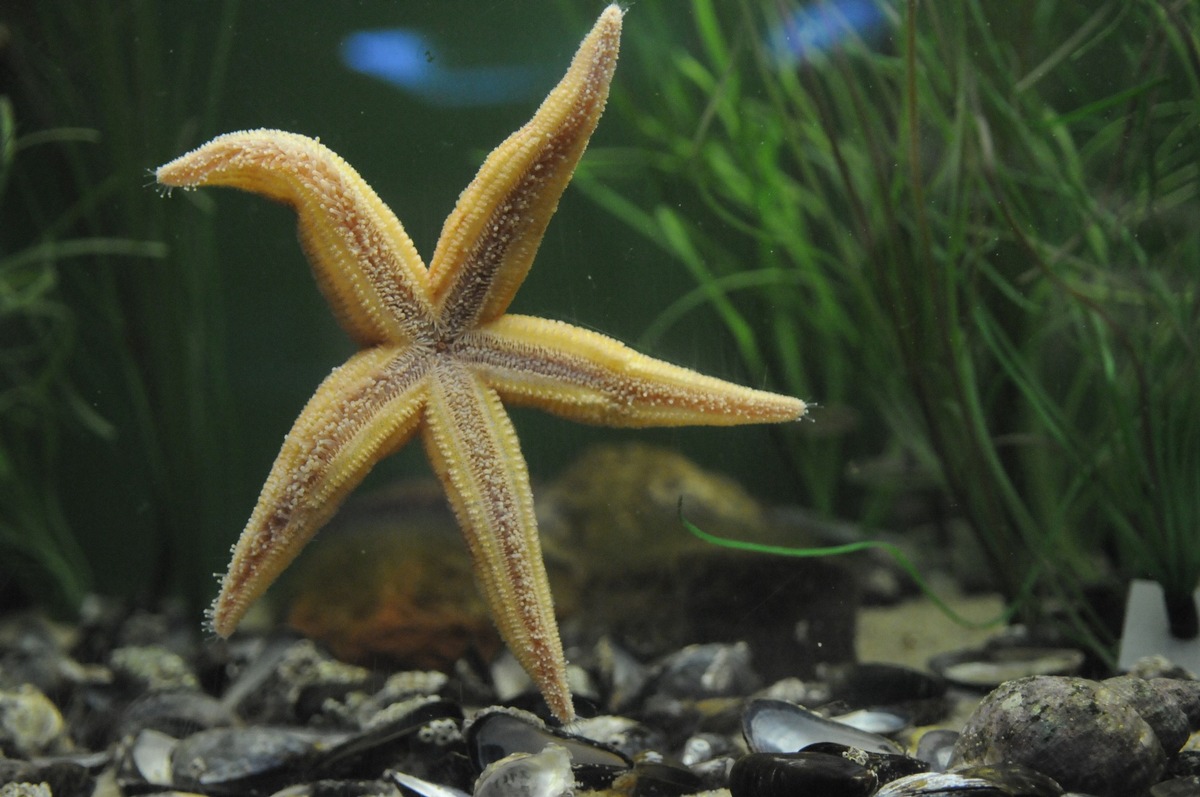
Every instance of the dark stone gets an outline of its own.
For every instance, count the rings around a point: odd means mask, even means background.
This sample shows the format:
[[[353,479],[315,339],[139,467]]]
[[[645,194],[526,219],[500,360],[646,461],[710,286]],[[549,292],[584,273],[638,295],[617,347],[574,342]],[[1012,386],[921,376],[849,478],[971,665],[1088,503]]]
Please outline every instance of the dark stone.
[[[1149,678],[1149,683],[1161,694],[1172,699],[1187,718],[1189,728],[1193,731],[1200,730],[1200,681],[1165,677]]]
[[[915,700],[929,700],[943,697],[947,690],[946,680],[934,674],[902,666],[878,663],[858,663],[826,668],[823,673],[831,688],[833,698],[844,702],[851,707],[870,707],[899,704]]]
[[[955,746],[951,767],[989,765],[1003,762],[1027,765],[1053,778],[1065,789],[1108,797],[1124,797],[1141,793],[1159,780],[1167,759],[1153,729],[1117,691],[1098,682],[1073,677],[1039,676],[1008,682],[987,695],[967,721]]]
[[[1189,737],[1189,721],[1173,695],[1165,693],[1156,686],[1157,681],[1148,681],[1132,676],[1119,676],[1101,681],[1104,685],[1118,692],[1150,726],[1155,733],[1166,755],[1170,756],[1179,751]]]

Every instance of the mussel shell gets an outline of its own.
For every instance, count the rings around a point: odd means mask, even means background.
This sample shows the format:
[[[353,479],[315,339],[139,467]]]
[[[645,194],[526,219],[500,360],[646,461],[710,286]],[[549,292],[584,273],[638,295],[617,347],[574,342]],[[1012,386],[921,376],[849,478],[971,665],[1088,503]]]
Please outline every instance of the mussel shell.
[[[406,795],[410,793],[422,797],[469,797],[466,792],[456,788],[430,782],[399,771],[389,771],[385,776],[404,788]]]
[[[879,781],[873,772],[840,756],[817,752],[800,752],[796,753],[752,753],[738,760],[730,772],[729,786],[732,797],[783,797],[787,795],[817,794],[832,797],[867,797],[873,793]]]
[[[241,794],[281,787],[305,778],[319,758],[322,750],[343,739],[345,735],[285,728],[253,727],[249,728],[224,728],[201,731],[179,742],[172,752],[172,771],[174,786],[200,790],[210,794]]]
[[[686,768],[660,761],[647,760],[638,762],[631,773],[634,781],[631,793],[639,797],[680,797],[697,793],[705,788],[705,784],[701,777]]]
[[[684,743],[680,755],[681,762],[687,766],[693,766],[713,759],[718,756],[730,753],[735,750],[735,745],[729,738],[721,734],[707,733],[700,733],[689,737]]]
[[[576,764],[593,764],[629,768],[633,763],[620,753],[596,742],[582,738],[558,729],[548,728],[532,715],[507,709],[485,709],[470,720],[465,729],[468,753],[472,761],[480,770],[500,759],[516,753],[537,753],[553,742],[566,749]]]
[[[629,718],[611,715],[600,715],[577,720],[570,726],[572,735],[596,742],[618,752],[631,759],[643,751],[666,748],[667,740],[664,733]]]
[[[564,748],[556,744],[550,744],[535,754],[517,753],[491,763],[482,772],[476,782],[473,792],[474,797],[568,797],[574,793],[575,779],[571,764],[571,756]]]
[[[968,767],[956,770],[956,773],[965,777],[978,777],[989,781],[1004,789],[1006,793],[1015,797],[1057,797],[1063,794],[1063,789],[1054,779],[1030,767],[1014,763],[1002,763],[1002,764]]]
[[[386,781],[341,781],[320,780],[312,782],[297,784],[275,792],[269,797],[406,797],[399,788]],[[158,794],[153,797],[192,797],[180,792],[172,792],[168,794]],[[468,797],[460,792],[456,797]]]
[[[600,682],[607,695],[607,706],[609,711],[618,712],[631,708],[642,694],[649,679],[648,669],[631,654],[608,637],[603,637],[595,646],[595,655]]]
[[[776,753],[795,752],[818,742],[834,742],[872,752],[896,754],[904,753],[902,747],[892,740],[832,721],[800,706],[783,701],[770,699],[755,699],[748,703],[743,713],[743,734],[750,749],[755,752]]]
[[[350,691],[372,692],[380,686],[380,677],[361,667],[334,659],[310,640],[275,639],[268,642],[256,655],[251,648],[246,651],[250,658],[223,698],[225,705],[233,706],[241,717],[253,723],[286,725],[308,722],[314,714],[321,714],[326,703],[338,703]]]
[[[912,725],[911,716],[905,712],[897,710],[878,708],[874,709],[862,708],[829,717],[834,721],[867,732],[887,736],[899,733]]]
[[[430,696],[423,696],[409,699],[382,709],[367,724],[365,729],[342,740],[320,756],[318,764],[320,772],[327,776],[353,771],[357,774],[377,775],[393,762],[398,754],[411,745],[423,730],[436,727],[438,723],[448,720],[456,726],[462,719],[462,709],[453,702]],[[431,742],[430,746],[437,746],[436,742]]]
[[[1059,797],[1064,792],[1057,782],[1041,773],[1020,764],[1000,764],[989,766],[972,767],[950,772],[908,776],[895,780],[883,787],[874,797]]]
[[[959,733],[953,730],[939,728],[928,731],[922,735],[918,743],[915,756],[929,766],[932,771],[938,772],[945,771],[949,765]]]
[[[478,771],[482,771],[495,762],[519,754],[531,755],[540,753],[552,744],[563,750],[579,778],[591,784],[603,785],[632,767],[632,761],[620,752],[592,740],[583,738],[560,729],[549,728],[533,715],[512,709],[492,708],[480,712],[467,723],[464,733],[468,755]]]
[[[22,684],[13,689],[0,689],[0,747],[8,758],[29,758],[62,750],[68,746],[65,721],[58,707],[42,692],[30,684]]]
[[[524,668],[510,651],[505,650],[490,663],[489,672],[495,701],[536,714],[549,719],[552,715],[544,697],[534,685]],[[591,716],[599,704],[598,690],[589,673],[575,664],[568,664],[567,677],[576,709],[582,716]]]
[[[123,755],[118,772],[119,781],[124,785],[132,785],[143,786],[147,784],[164,787],[170,787],[174,781],[172,770],[172,756],[179,740],[160,731],[148,729],[137,734],[127,745],[123,745]]]
[[[924,773],[901,778],[884,785],[873,797],[1013,797],[1010,793],[982,778],[968,777],[954,773]]]
[[[955,651],[937,655],[929,660],[929,667],[948,681],[957,685],[980,690],[990,690],[1009,680],[1034,675],[1070,675],[1079,671],[1085,660],[1084,652],[1071,648],[1006,645],[994,645],[984,648]]]
[[[842,757],[868,769],[877,776],[879,783],[886,783],[905,776],[927,772],[930,768],[924,761],[904,755],[871,752],[832,742],[820,742],[806,747],[802,752],[818,752]]]
[[[217,699],[197,690],[171,690],[149,692],[130,703],[122,712],[114,730],[117,738],[134,735],[143,730],[156,730],[177,738],[181,738],[197,731],[217,727],[228,727],[238,722],[235,713]]]
[[[710,643],[689,645],[663,658],[655,667],[653,688],[658,694],[676,698],[695,699],[745,695],[761,687],[761,678],[753,668],[751,650],[745,642],[729,643]]]
[[[729,775],[736,760],[735,755],[722,755],[688,767],[701,781],[703,790],[713,791],[726,788],[728,783]]]

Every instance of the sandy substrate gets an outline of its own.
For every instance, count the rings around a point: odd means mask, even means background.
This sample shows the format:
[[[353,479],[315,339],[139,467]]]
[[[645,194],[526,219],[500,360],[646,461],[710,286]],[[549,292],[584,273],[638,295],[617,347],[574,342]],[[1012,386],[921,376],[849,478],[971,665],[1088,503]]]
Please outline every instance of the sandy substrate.
[[[925,669],[930,658],[944,652],[977,647],[1003,629],[1002,623],[981,629],[965,627],[956,623],[925,597],[886,607],[867,607],[860,610],[856,639],[857,656],[860,662],[885,662]],[[939,594],[954,610],[968,619],[981,622],[997,618],[1004,607],[999,595],[959,596],[939,590]]]

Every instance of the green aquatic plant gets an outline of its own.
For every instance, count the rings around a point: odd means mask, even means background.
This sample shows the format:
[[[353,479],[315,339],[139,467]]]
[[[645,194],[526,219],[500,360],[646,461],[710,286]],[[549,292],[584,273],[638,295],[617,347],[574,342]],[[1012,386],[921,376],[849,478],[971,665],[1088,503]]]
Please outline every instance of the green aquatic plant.
[[[214,12],[165,14],[162,4],[140,0],[113,9],[75,1],[7,8],[0,15],[7,67],[15,74],[11,104],[23,130],[47,129],[15,138],[17,156],[6,163],[4,221],[0,225],[7,326],[21,336],[22,345],[5,349],[6,399],[20,410],[3,412],[4,531],[14,569],[33,556],[52,578],[31,578],[22,585],[31,598],[44,602],[56,590],[67,608],[87,589],[151,600],[170,594],[184,595],[200,606],[222,545],[218,532],[229,524],[226,480],[232,478],[221,457],[233,435],[224,385],[224,338],[211,305],[220,301],[220,275],[206,225],[173,226],[171,211],[148,186],[148,168],[209,126],[223,76],[236,2],[224,2]]]
[[[635,58],[654,79],[652,97],[622,96],[616,101],[655,147],[638,160],[610,151],[581,182],[595,200],[659,245],[693,274],[697,289],[666,310],[649,334],[661,334],[689,313],[705,311],[724,326],[749,370],[830,408],[851,407],[858,427],[825,437],[795,434],[790,440],[799,498],[826,513],[872,520],[890,497],[885,489],[862,496],[846,476],[864,454],[902,451],[935,477],[949,514],[969,522],[1001,590],[1027,620],[1055,613],[1067,630],[1105,658],[1111,655],[1112,633],[1085,598],[1086,586],[1117,576],[1147,575],[1189,595],[1200,572],[1196,500],[1196,430],[1197,236],[1198,136],[1197,8],[1170,2],[990,5],[977,0],[949,4],[877,3],[883,33],[867,42],[830,2],[816,4],[844,35],[838,47],[797,60],[767,46],[770,31],[787,29],[789,4],[748,0],[732,4],[692,0],[692,40],[671,46],[672,12],[656,8],[657,28]],[[653,193],[626,182],[608,162],[641,163],[654,177]]]
[[[76,606],[92,583],[92,570],[62,510],[61,485],[56,472],[69,428],[109,440],[115,430],[82,399],[67,368],[78,334],[75,316],[59,292],[64,270],[74,261],[99,256],[163,258],[166,247],[156,242],[109,237],[55,238],[67,211],[19,249],[13,236],[5,235],[0,245],[0,418],[0,572],[27,595],[35,595],[60,612]],[[62,146],[68,142],[95,141],[94,130],[55,129],[20,135],[9,97],[0,96],[0,219],[14,219],[15,198],[7,190],[18,157],[30,148]]]
[[[1058,252],[1031,237],[1023,241],[1043,277],[1056,285],[1064,304],[1058,326],[1046,329],[1042,342],[1021,353],[1004,332],[986,324],[982,327],[1007,374],[1017,383],[1040,432],[1050,444],[1025,459],[1034,479],[1059,485],[1059,495],[1044,497],[1046,512],[1079,507],[1078,524],[1105,532],[1104,540],[1122,577],[1151,579],[1163,587],[1172,634],[1190,640],[1200,631],[1193,594],[1200,578],[1200,416],[1194,398],[1200,394],[1200,273],[1200,239],[1179,213],[1195,215],[1198,149],[1163,143],[1191,162],[1182,164],[1166,179],[1181,184],[1183,204],[1162,198],[1150,207],[1136,207],[1147,198],[1133,198],[1125,209],[1134,221],[1131,238],[1155,240],[1150,231],[1162,224],[1176,228],[1158,241],[1168,246],[1152,253],[1137,245],[1128,269],[1086,274],[1055,271],[1047,261]],[[1063,357],[1071,358],[1075,367],[1069,390],[1063,391],[1052,377],[1063,370]],[[1200,110],[1194,103],[1187,113],[1191,126],[1200,123]]]
[[[970,316],[986,349],[1020,397],[1023,435],[1005,472],[1016,472],[1032,517],[1041,529],[1067,528],[1077,550],[1105,550],[1117,576],[1151,578],[1164,586],[1173,634],[1195,638],[1198,628],[1193,592],[1200,577],[1200,416],[1194,400],[1200,388],[1196,343],[1200,338],[1200,232],[1191,221],[1200,211],[1200,67],[1196,31],[1200,16],[1195,8],[1167,3],[1140,3],[1132,7],[1105,5],[1089,13],[1075,40],[1052,54],[1047,69],[1093,46],[1125,54],[1120,82],[1103,86],[1064,113],[1042,107],[1033,128],[1043,139],[1026,138],[1028,150],[1048,149],[1041,163],[1061,162],[1058,172],[1050,172],[1054,219],[1032,204],[1046,190],[1044,182],[1028,188],[1006,180],[1000,167],[988,172],[991,201],[1009,239],[1026,258],[1028,271],[1007,277],[991,276],[1021,318],[1024,341],[999,322],[1000,311],[974,308]]]
[[[919,569],[896,543],[878,540],[864,540],[836,545],[813,547],[800,547],[761,543],[718,536],[704,530],[687,520],[683,513],[683,497],[678,504],[679,522],[690,534],[707,543],[721,547],[765,555],[807,559],[844,556],[874,550],[882,552],[891,558],[938,610],[954,622],[964,627],[982,629],[995,627],[1009,620],[1015,613],[1018,604],[1012,602],[996,616],[981,620],[969,618],[959,613],[932,588]]]

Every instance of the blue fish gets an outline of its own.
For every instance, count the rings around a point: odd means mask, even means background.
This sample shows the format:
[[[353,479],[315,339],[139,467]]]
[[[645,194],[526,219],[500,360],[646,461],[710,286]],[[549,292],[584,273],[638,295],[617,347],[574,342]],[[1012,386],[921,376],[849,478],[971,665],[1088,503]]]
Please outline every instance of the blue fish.
[[[546,75],[553,73],[548,67],[524,65],[445,68],[431,42],[419,32],[403,28],[356,31],[342,41],[340,51],[342,62],[351,70],[386,81],[411,93],[430,104],[445,107],[465,107],[523,102],[541,95],[546,89]]]
[[[791,65],[806,62],[823,53],[830,51],[854,34],[868,40],[886,28],[887,19],[879,0],[817,0],[794,10],[770,35],[770,48],[782,64]]]

